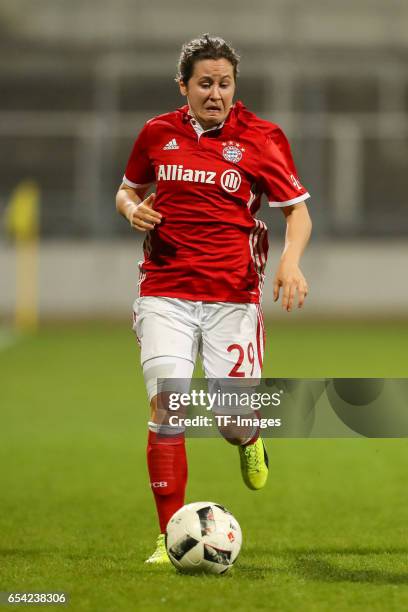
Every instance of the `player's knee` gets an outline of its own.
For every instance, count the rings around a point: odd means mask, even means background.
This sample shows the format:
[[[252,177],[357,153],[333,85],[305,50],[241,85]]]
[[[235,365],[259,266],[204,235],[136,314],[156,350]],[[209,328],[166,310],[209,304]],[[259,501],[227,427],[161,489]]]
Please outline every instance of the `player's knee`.
[[[157,395],[155,395],[150,401],[150,421],[154,423],[158,423],[158,408],[157,403],[158,405],[157,399]]]
[[[167,424],[169,415],[168,394],[160,393],[153,396],[150,402],[150,421],[159,425]]]

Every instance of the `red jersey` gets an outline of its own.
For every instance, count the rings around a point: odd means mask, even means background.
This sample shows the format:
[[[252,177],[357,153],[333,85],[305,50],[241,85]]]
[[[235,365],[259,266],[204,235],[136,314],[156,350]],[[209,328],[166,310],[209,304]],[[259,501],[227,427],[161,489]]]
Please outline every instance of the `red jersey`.
[[[154,118],[147,122],[136,140],[126,168],[124,183],[135,188],[155,184],[156,195],[154,209],[161,213],[163,221],[148,233],[144,243],[144,261],[140,263],[140,295],[171,297],[200,301],[212,301],[258,303],[261,297],[268,249],[267,228],[255,215],[259,208],[261,195],[265,193],[272,208],[299,203],[310,196],[298,179],[289,144],[281,129],[277,125],[261,119],[247,109],[241,102],[236,102],[227,118],[220,126],[204,131],[189,114],[188,106]]]

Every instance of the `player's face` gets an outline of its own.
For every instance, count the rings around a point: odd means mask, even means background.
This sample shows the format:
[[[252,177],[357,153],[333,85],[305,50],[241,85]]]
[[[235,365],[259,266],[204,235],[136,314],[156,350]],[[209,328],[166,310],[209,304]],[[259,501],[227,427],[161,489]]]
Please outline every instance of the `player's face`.
[[[180,82],[180,90],[182,94],[187,97],[191,112],[205,130],[215,126],[225,120],[232,105],[235,91],[235,83],[233,67],[231,63],[226,59],[221,59],[213,60],[210,59],[206,60],[200,60],[195,63],[193,73],[187,84]]]

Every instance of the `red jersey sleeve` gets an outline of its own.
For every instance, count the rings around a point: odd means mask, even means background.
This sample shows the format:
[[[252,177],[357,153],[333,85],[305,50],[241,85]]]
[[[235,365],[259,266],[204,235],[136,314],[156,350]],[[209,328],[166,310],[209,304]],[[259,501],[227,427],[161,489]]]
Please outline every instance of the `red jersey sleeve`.
[[[260,182],[262,191],[267,195],[270,207],[281,207],[295,204],[303,201],[311,196],[300,182],[292,156],[289,143],[286,137],[280,128],[276,127],[268,136],[266,140],[260,166]]]
[[[125,174],[123,178],[123,182],[128,185],[135,188],[144,186],[145,187],[155,182],[155,172],[148,153],[149,146],[148,137],[148,124],[145,124],[138,136],[135,142],[127,164]]]

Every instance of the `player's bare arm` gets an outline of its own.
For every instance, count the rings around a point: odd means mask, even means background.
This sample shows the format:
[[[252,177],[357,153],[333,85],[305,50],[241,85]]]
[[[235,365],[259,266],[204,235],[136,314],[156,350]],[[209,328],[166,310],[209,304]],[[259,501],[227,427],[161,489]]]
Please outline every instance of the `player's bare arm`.
[[[301,257],[310,237],[312,226],[306,203],[284,207],[283,206],[282,211],[286,218],[287,227],[286,231],[285,244],[276,275],[275,275],[273,292],[275,302],[279,299],[280,291],[282,287],[282,308],[289,312],[293,309],[296,293],[298,294],[298,307],[302,308],[308,292],[308,287],[307,282],[299,266]]]
[[[155,197],[154,193],[150,194],[147,199],[143,199],[148,189],[144,188],[133,188],[122,182],[116,196],[116,208],[118,212],[128,220],[132,228],[141,231],[146,231],[154,229],[155,225],[161,223],[161,214],[153,210],[153,206]]]

